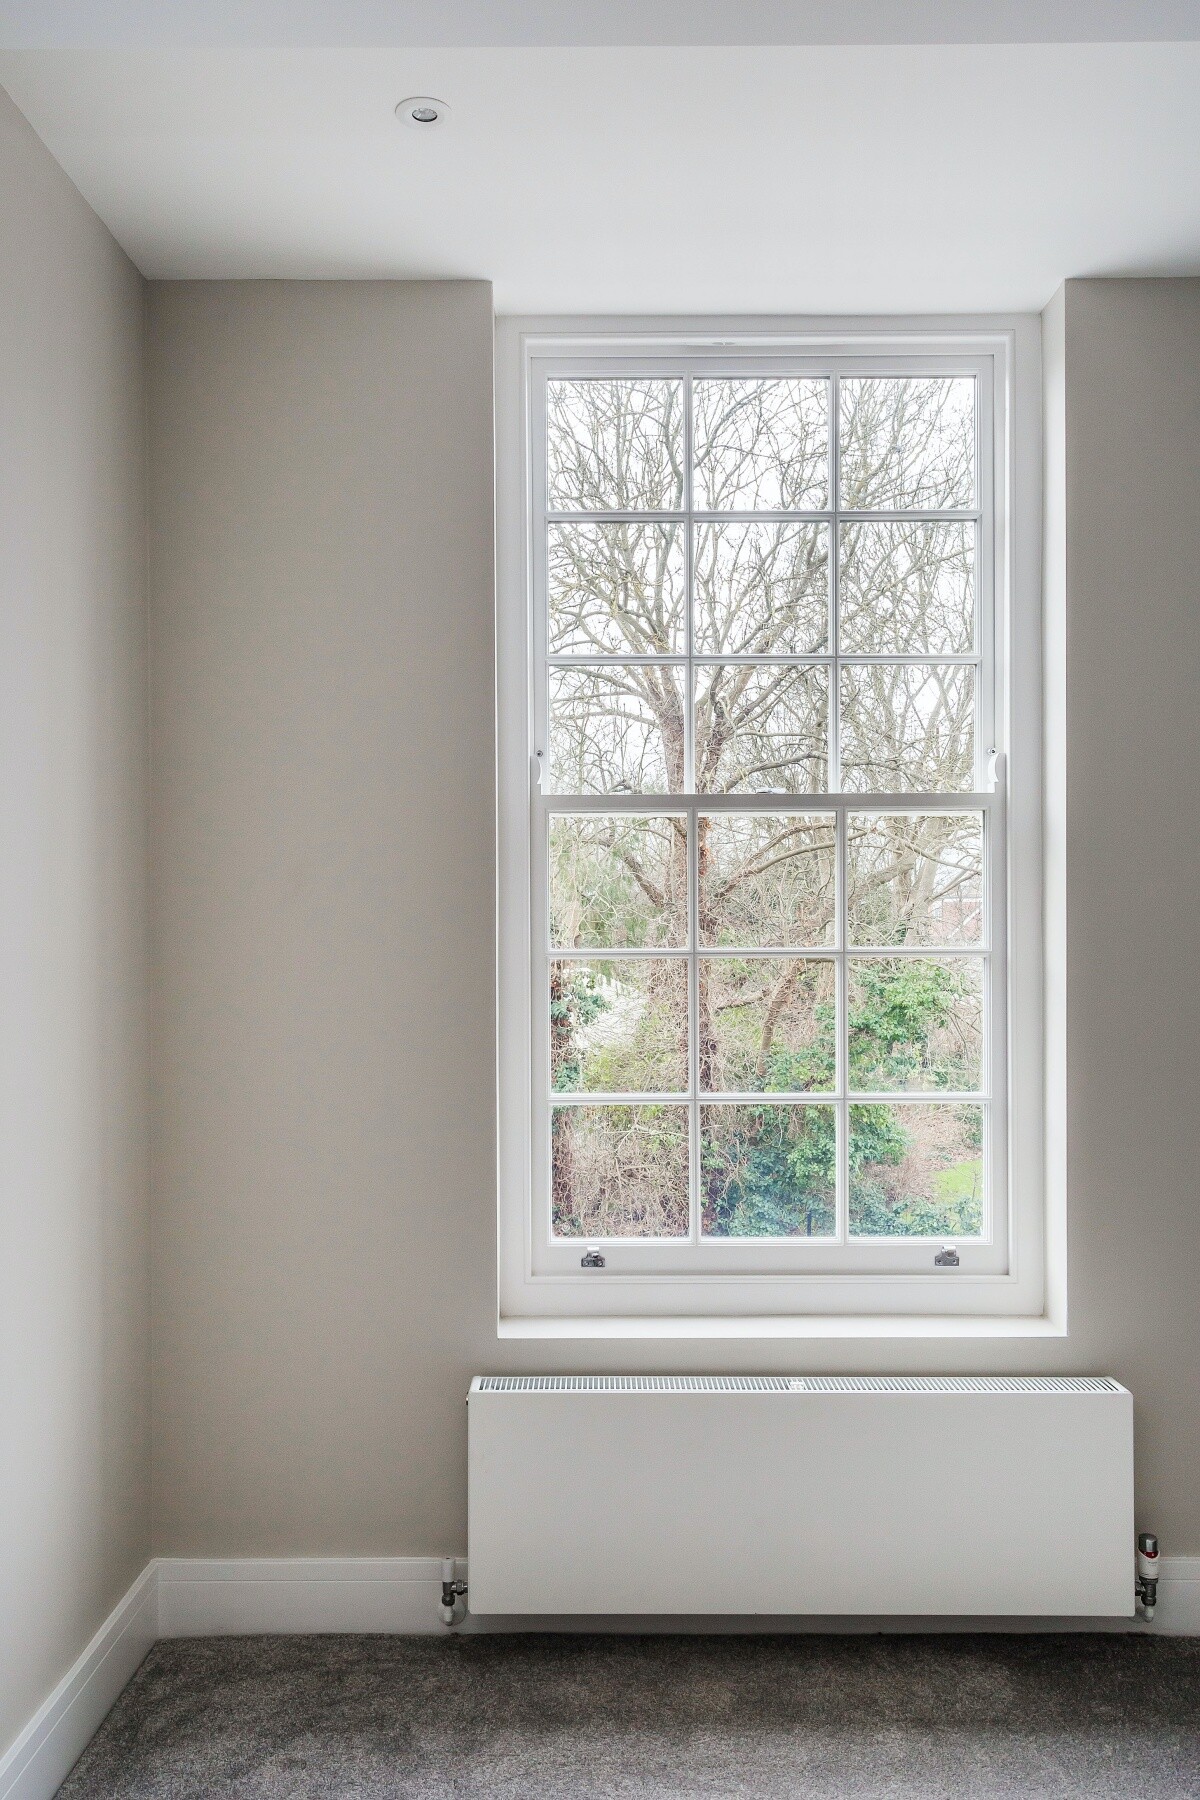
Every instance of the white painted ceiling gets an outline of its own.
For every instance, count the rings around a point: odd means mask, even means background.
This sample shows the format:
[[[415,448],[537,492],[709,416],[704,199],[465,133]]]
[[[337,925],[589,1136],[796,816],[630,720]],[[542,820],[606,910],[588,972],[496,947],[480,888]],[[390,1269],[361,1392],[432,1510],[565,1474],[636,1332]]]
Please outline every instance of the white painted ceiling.
[[[1067,275],[1200,273],[1200,7],[1192,0],[1077,0],[928,2],[857,0],[838,13],[824,0],[743,0],[743,4],[561,6],[352,0],[291,7],[284,31],[271,4],[72,0],[45,7],[0,0],[0,80],[140,268],[149,276],[482,277],[494,281],[498,311],[858,313],[1023,310],[1040,307]],[[412,92],[438,94],[452,107],[448,124],[425,133],[400,126],[393,105]],[[986,20],[1027,41],[965,41]],[[1107,41],[1032,41],[1039,33],[1068,38],[1070,25]],[[1121,24],[1162,41],[1115,42]]]

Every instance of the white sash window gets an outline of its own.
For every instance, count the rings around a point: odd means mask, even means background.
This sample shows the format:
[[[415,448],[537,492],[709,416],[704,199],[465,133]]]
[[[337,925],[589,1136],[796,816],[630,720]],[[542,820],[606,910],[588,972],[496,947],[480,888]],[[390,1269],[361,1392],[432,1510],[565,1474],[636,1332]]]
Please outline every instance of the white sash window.
[[[1010,1075],[1010,871],[1011,337],[976,333],[911,342],[561,340],[511,332],[520,396],[522,516],[502,519],[501,665],[501,1312],[514,1317],[776,1316],[1040,1309],[1035,1193],[1014,1204]]]

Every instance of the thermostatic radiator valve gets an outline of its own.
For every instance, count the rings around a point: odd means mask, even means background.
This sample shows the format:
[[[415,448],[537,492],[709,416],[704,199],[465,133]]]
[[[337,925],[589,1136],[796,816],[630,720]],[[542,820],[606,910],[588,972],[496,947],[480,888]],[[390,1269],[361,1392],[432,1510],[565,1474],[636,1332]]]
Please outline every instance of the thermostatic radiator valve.
[[[1159,1560],[1159,1549],[1157,1537],[1150,1533],[1141,1533],[1138,1538],[1137,1549],[1137,1597],[1146,1620],[1154,1619],[1156,1608]]]
[[[447,1558],[442,1560],[442,1592],[440,1612],[443,1624],[451,1626],[461,1623],[466,1613],[465,1597],[467,1592],[467,1583],[455,1577],[456,1564],[454,1558]]]

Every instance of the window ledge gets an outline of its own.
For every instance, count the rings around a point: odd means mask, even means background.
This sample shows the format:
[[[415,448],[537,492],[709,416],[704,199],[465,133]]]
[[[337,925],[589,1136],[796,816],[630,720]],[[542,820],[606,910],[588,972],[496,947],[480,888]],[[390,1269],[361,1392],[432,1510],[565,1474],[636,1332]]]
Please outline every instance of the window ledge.
[[[535,1317],[498,1319],[497,1334],[499,1339],[582,1340],[609,1339],[682,1340],[891,1339],[999,1339],[1056,1338],[1068,1336],[1065,1322],[1048,1316],[1028,1317],[1005,1315],[810,1315],[783,1316]]]

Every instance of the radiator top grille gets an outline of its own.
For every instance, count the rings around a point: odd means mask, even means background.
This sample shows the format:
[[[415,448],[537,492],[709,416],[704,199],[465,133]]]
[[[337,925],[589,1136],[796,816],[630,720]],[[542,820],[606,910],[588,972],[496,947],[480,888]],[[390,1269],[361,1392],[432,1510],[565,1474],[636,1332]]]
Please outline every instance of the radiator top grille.
[[[1124,1391],[1119,1383],[1108,1377],[1066,1376],[849,1376],[827,1375],[784,1376],[676,1375],[489,1375],[474,1378],[471,1391],[481,1393],[585,1392],[608,1393],[786,1393],[790,1392],[887,1394],[1116,1394]]]

